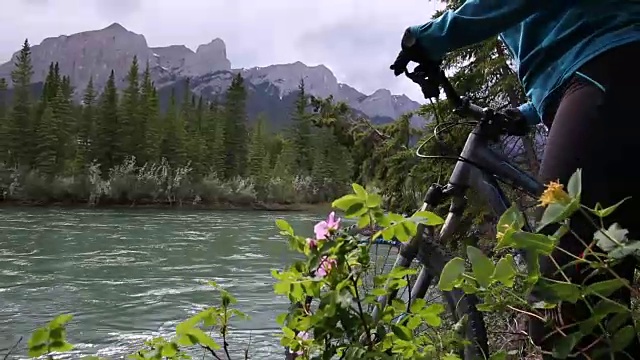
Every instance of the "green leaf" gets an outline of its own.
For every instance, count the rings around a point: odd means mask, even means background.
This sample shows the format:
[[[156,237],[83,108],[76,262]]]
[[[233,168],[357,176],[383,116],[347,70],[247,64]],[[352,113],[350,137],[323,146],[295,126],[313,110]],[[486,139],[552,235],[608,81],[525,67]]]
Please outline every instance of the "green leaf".
[[[391,227],[387,227],[381,231],[381,236],[382,234],[383,239],[388,240],[393,240],[395,236],[394,232],[395,233],[393,228]]]
[[[31,347],[29,347],[28,352],[28,356],[32,358],[36,358],[41,356],[47,353],[47,344],[41,344]]]
[[[73,317],[73,315],[69,314],[63,314],[59,315],[49,322],[49,327],[51,328],[55,328],[60,327],[64,325],[70,321]]]
[[[398,325],[391,325],[393,333],[400,339],[406,341],[411,341],[413,337],[411,331],[409,331],[406,327]]]
[[[281,313],[276,317],[276,321],[279,325],[283,326],[289,314],[287,313]]]
[[[282,328],[284,336],[287,338],[295,338],[296,336],[295,332],[291,329],[287,327],[284,327]]]
[[[444,219],[432,212],[428,211],[418,211],[412,215],[412,219],[419,219],[419,222],[429,226],[435,226],[440,225],[444,223]]]
[[[629,232],[621,227],[618,223],[613,223],[608,229],[604,231],[600,229],[594,233],[594,238],[596,241],[597,246],[601,248],[604,252],[610,252],[621,244],[625,244],[628,240],[627,236]]]
[[[366,206],[371,209],[371,208],[375,208],[379,207],[382,203],[382,199],[380,195],[376,194],[368,194],[366,201]]]
[[[617,209],[621,204],[630,199],[631,199],[631,197],[627,197],[625,198],[619,202],[611,206],[606,208],[602,208],[602,205],[599,203],[596,204],[595,209],[589,209],[590,212],[599,217],[603,218],[609,215]]]
[[[282,231],[288,234],[289,235],[293,235],[294,233],[293,229],[288,222],[283,219],[276,219],[276,226]]]
[[[370,216],[366,215],[359,217],[359,219],[357,225],[360,229],[364,228],[370,225],[370,220],[371,220]]]
[[[504,232],[508,228],[516,230],[520,230],[525,224],[525,220],[523,215],[516,205],[513,205],[503,213],[498,221],[497,228],[497,232]]]
[[[593,332],[594,328],[604,319],[610,314],[619,313],[623,313],[629,311],[626,307],[612,300],[608,299],[603,299],[594,307],[591,315],[592,316],[580,323],[580,331],[585,334],[589,334]]]
[[[170,342],[162,347],[162,349],[160,352],[161,355],[165,357],[169,357],[170,358],[176,356],[178,353],[178,346],[175,342]]]
[[[628,325],[618,330],[612,338],[612,346],[611,350],[614,352],[624,350],[633,340],[636,335],[636,331],[632,325]]]
[[[451,354],[447,354],[441,359],[444,360],[461,360],[459,356],[455,354],[449,353]]]
[[[527,283],[532,284],[536,284],[541,276],[540,267],[540,257],[537,253],[527,252],[525,256],[526,257],[527,275]]]
[[[345,211],[345,217],[350,218],[354,218],[359,217],[367,213],[368,209],[363,202],[357,202],[348,207]]]
[[[591,284],[586,287],[585,292],[587,294],[599,294],[604,297],[607,297],[620,288],[625,286],[626,282],[619,279],[610,279],[612,280],[607,280]]]
[[[67,352],[73,349],[73,345],[65,341],[54,341],[49,345],[49,349],[50,351],[61,352]]]
[[[499,260],[491,277],[496,281],[498,281],[508,287],[512,287],[514,284],[514,280],[517,272],[512,255],[509,254]]]
[[[434,327],[439,327],[442,322],[440,315],[445,311],[444,305],[435,303],[430,305],[420,312],[421,316],[428,325]]]
[[[198,313],[187,319],[183,321],[176,326],[176,333],[179,334],[184,334],[188,333],[189,330],[197,326],[202,320],[205,315],[206,315],[204,311],[199,313]]]
[[[463,274],[465,270],[465,260],[459,257],[455,257],[448,262],[444,267],[439,279],[438,286],[440,290],[447,291],[451,291],[454,287],[459,281]]]
[[[568,336],[563,337],[556,341],[554,345],[552,354],[555,359],[566,359],[571,353],[574,348],[579,342],[583,335],[579,332],[575,332],[567,335]]]
[[[196,343],[201,345],[206,346],[214,350],[220,349],[220,347],[212,338],[199,328],[193,328],[188,331],[187,335],[191,338],[191,337],[196,340]]]
[[[54,341],[58,340],[62,340],[64,339],[65,331],[64,327],[57,327],[49,330],[49,336],[50,340]]]
[[[569,180],[567,189],[570,196],[578,201],[580,201],[581,194],[582,190],[581,182],[582,176],[582,169],[577,169],[574,173],[570,178]]]
[[[494,353],[490,356],[489,360],[506,360],[507,358],[507,352],[503,350],[501,350],[499,351]]]
[[[46,328],[39,328],[34,331],[31,336],[28,342],[28,346],[29,348],[43,344],[47,343],[49,339],[49,329],[45,327]]]
[[[367,198],[368,194],[366,190],[360,185],[356,183],[353,183],[352,186],[353,189],[355,194],[357,195],[357,197],[363,200]]]
[[[556,244],[555,240],[550,237],[546,235],[526,232],[522,231],[518,231],[512,234],[512,238],[515,247],[521,249],[525,249],[537,253],[545,255],[550,255],[554,248]]]
[[[376,288],[372,290],[371,294],[375,296],[382,296],[387,295],[387,291],[382,288]]]
[[[618,260],[622,259],[628,256],[638,256],[640,253],[640,241],[634,241],[636,240],[624,244],[624,245],[613,250],[608,254],[610,259]]]
[[[467,246],[467,255],[471,263],[472,267],[472,272],[477,281],[481,286],[486,288],[490,285],[491,281],[491,277],[495,269],[493,262],[479,249],[475,247],[471,246]]]
[[[631,315],[627,308],[625,306],[625,311],[616,314],[608,320],[606,326],[606,330],[612,333],[619,329],[623,325],[628,322]]]
[[[579,285],[568,283],[554,283],[549,286],[549,289],[560,299],[572,303],[576,303],[581,297],[581,293]]]
[[[553,203],[547,206],[544,212],[541,220],[536,231],[538,232],[548,225],[554,223],[558,223],[566,219],[579,209],[580,205],[579,201],[575,199],[565,205],[566,204]]]
[[[332,202],[332,207],[338,209],[345,211],[349,208],[358,203],[363,204],[364,200],[352,194],[348,194]]]

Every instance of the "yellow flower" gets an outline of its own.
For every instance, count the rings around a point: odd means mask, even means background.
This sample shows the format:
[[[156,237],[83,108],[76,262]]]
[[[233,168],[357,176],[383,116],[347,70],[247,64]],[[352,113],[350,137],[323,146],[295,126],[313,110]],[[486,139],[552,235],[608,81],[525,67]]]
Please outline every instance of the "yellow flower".
[[[501,227],[505,230],[503,231],[497,231],[496,238],[498,241],[499,243],[504,237],[506,232],[510,229],[510,225],[509,224],[505,224]]]
[[[557,181],[552,181],[547,184],[546,188],[541,196],[540,195],[539,202],[540,202],[539,206],[544,207],[550,204],[557,203],[566,203],[571,200],[569,194],[565,192],[563,188],[564,186]]]

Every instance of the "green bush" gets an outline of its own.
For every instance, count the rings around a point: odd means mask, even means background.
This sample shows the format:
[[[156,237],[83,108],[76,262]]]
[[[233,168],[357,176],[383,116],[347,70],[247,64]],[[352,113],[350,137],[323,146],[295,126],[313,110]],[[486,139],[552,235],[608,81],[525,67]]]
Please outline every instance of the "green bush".
[[[416,271],[410,268],[398,268],[386,274],[372,274],[371,247],[374,239],[381,237],[405,242],[415,235],[419,225],[436,226],[443,224],[443,219],[431,212],[419,211],[407,217],[382,211],[382,197],[354,183],[353,192],[334,201],[333,207],[343,211],[345,217],[356,220],[359,228],[375,225],[381,228],[367,243],[347,233],[335,213],[314,226],[314,236],[300,235],[282,218],[275,222],[281,234],[287,238],[292,250],[302,254],[304,259],[292,263],[283,270],[273,270],[275,293],[286,297],[293,303],[289,311],[278,316],[276,320],[282,327],[281,343],[298,359],[386,359],[458,359],[459,350],[467,341],[460,330],[465,324],[465,317],[455,324],[444,320],[445,306],[440,303],[428,303],[423,299],[413,299],[409,304],[398,298],[383,306],[377,303],[378,296],[406,286]],[[605,229],[595,221],[593,241],[584,241],[585,253],[574,257],[573,267],[577,264],[595,273],[609,273],[611,279],[587,284],[573,284],[560,268],[561,280],[541,277],[538,261],[529,261],[526,267],[517,265],[509,249],[525,249],[536,260],[538,255],[550,256],[557,248],[559,237],[569,231],[568,218],[577,212],[603,218],[611,214],[622,202],[606,208],[598,204],[593,210],[581,204],[581,171],[570,179],[567,191],[558,183],[549,184],[539,203],[546,208],[536,232],[523,231],[525,219],[515,206],[504,213],[498,223],[494,258],[489,257],[476,247],[466,246],[466,258],[456,256],[446,264],[439,279],[438,288],[445,292],[457,288],[480,299],[479,309],[488,321],[504,321],[525,315],[548,321],[548,310],[557,309],[563,304],[583,301],[591,308],[592,316],[575,324],[556,325],[555,330],[567,333],[558,340],[551,356],[561,360],[588,351],[608,354],[622,351],[637,335],[633,326],[623,324],[633,315],[633,311],[608,298],[614,291],[631,285],[612,272],[612,265],[624,258],[637,255],[640,242],[628,239],[626,230],[615,224]],[[215,359],[221,351],[228,357],[228,318],[244,315],[231,307],[236,300],[221,289],[221,305],[205,310],[177,326],[175,336],[170,339],[157,338],[145,344],[145,348],[131,355],[135,359],[179,359],[186,357],[185,349],[197,345]],[[31,356],[71,349],[64,339],[64,323],[71,317],[64,317],[35,332],[29,344]],[[489,359],[523,358],[524,353],[512,345],[508,347],[493,343]],[[586,349],[576,349],[579,339],[596,333],[598,342]],[[535,288],[546,290],[547,298],[533,303],[526,300]],[[560,229],[550,236],[538,231],[551,224],[558,224]],[[204,331],[212,327],[217,331],[222,346]],[[371,307],[377,307],[382,315],[375,319],[371,316]],[[209,178],[213,185],[222,187],[222,183]],[[372,288],[365,292],[364,283],[372,283]],[[249,185],[235,189],[251,189]],[[528,355],[537,350],[529,348]]]
[[[138,166],[134,157],[128,157],[120,164],[109,170],[107,177],[102,174],[99,164],[93,162],[80,174],[50,177],[28,168],[11,169],[0,165],[0,199],[30,203],[40,203],[63,202],[97,204],[178,204],[192,203],[248,206],[259,202],[264,203],[287,204],[325,202],[343,192],[345,186],[333,181],[322,180],[320,188],[315,180],[308,176],[299,176],[267,179],[258,184],[252,178],[238,177],[222,180],[214,173],[197,179],[191,176],[192,168],[188,164],[184,166],[171,166],[165,158],[158,164],[146,164]]]

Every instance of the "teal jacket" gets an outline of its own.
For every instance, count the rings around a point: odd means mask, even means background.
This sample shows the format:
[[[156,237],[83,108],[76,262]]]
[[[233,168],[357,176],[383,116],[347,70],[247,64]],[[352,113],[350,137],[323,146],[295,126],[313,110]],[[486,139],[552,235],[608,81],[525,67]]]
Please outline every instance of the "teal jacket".
[[[609,49],[626,43],[640,40],[640,2],[636,0],[468,0],[455,11],[447,11],[436,19],[426,24],[412,27],[413,34],[434,59],[439,59],[448,52],[474,44],[498,35],[510,50],[516,63],[518,76],[530,102],[519,107],[531,125],[539,122],[555,91],[586,62],[595,56]]]

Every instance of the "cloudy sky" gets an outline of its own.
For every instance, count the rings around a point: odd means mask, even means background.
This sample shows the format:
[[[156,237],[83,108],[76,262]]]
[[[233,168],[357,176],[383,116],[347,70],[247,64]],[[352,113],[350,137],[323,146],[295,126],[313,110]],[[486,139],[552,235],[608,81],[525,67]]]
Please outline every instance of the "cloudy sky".
[[[387,88],[396,93],[403,93],[420,102],[419,90],[406,78],[394,78],[388,68],[397,53],[401,36],[407,26],[427,22],[440,3],[434,0],[169,0],[3,0],[3,10],[0,14],[0,61],[7,61],[27,37],[32,44],[38,44],[43,38],[102,28],[116,21],[131,31],[145,35],[150,46],[162,46],[181,43],[193,49],[218,37],[226,42],[228,55],[233,67],[248,67],[301,61],[309,65],[326,64],[341,82],[347,83],[368,94],[379,88]]]

